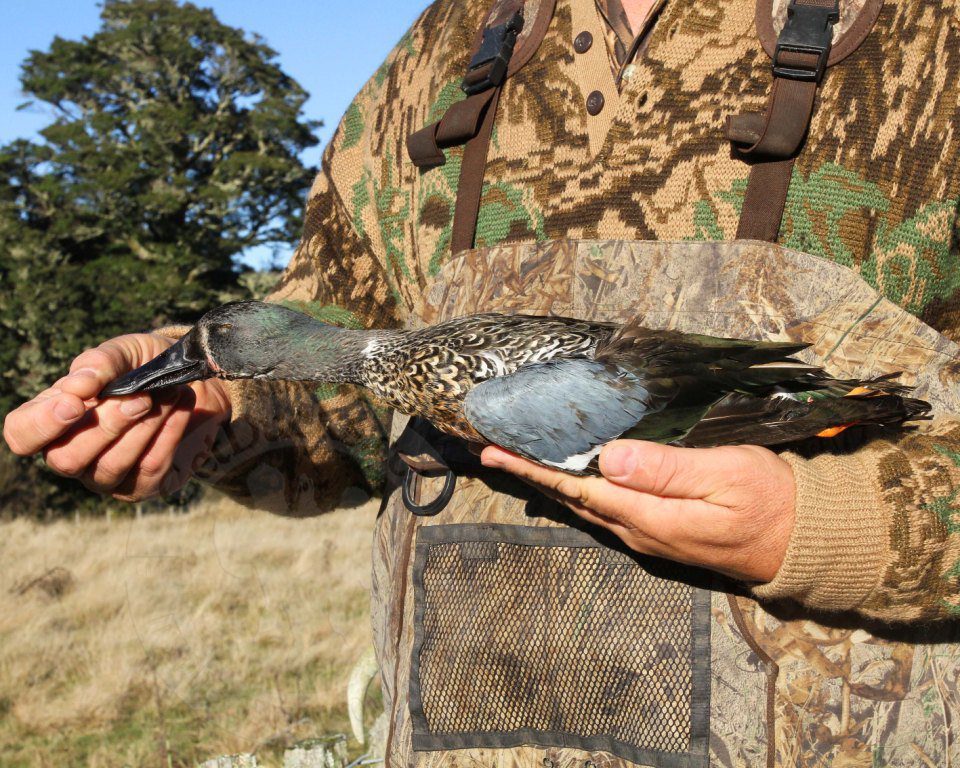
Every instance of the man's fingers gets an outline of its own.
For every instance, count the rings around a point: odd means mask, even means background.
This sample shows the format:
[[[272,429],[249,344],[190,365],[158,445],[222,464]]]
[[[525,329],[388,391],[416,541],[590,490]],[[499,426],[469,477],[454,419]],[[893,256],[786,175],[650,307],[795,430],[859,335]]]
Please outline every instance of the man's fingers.
[[[62,394],[62,390],[59,385],[62,382],[58,381],[54,385],[39,393],[30,401],[24,405],[29,405],[39,403]]]
[[[90,400],[96,397],[107,381],[117,377],[108,373],[104,373],[93,369],[84,368],[73,372],[61,380],[59,384],[62,391],[72,394],[84,400]]]
[[[643,536],[636,529],[624,525],[618,521],[600,514],[578,502],[559,494],[552,488],[528,481],[534,487],[547,497],[564,505],[588,522],[606,529],[622,540],[629,541],[633,544],[638,539],[638,535]],[[641,550],[647,554],[660,554],[659,550],[652,546]],[[654,546],[657,543],[650,540]]]
[[[567,499],[571,499],[589,506],[590,491],[596,482],[600,482],[598,478],[582,478],[547,468],[496,446],[489,446],[482,451],[481,460],[485,466],[503,469],[531,483],[541,486],[554,492]]]
[[[657,496],[690,499],[705,499],[734,474],[738,468],[740,454],[721,448],[682,448],[635,440],[617,440],[606,445],[600,453],[599,466],[604,477],[619,485]]]
[[[652,535],[661,536],[648,529],[659,527],[659,519],[675,519],[683,513],[680,508],[681,500],[671,498],[660,498],[654,495],[637,491],[597,477],[582,477],[548,468],[496,447],[492,446],[485,449],[481,458],[485,466],[501,468],[549,491],[576,511],[589,510],[632,530],[647,531]]]
[[[173,465],[177,447],[183,439],[190,423],[191,414],[188,410],[176,408],[166,420],[136,464],[121,481],[112,490],[113,497],[122,501],[136,501],[164,493],[163,480]]]
[[[47,447],[44,458],[53,470],[65,476],[74,477],[81,475],[94,460],[109,446],[147,415],[153,406],[149,395],[138,395],[126,398],[104,401],[88,412],[84,421],[68,434],[58,439]]]
[[[145,334],[130,334],[109,340],[94,348],[88,349],[75,358],[70,367],[70,374],[59,382],[61,388],[84,399],[92,398],[98,395],[104,386],[118,377],[153,358],[167,341],[171,345],[174,340],[167,340]]]
[[[85,399],[97,396],[106,384],[134,367],[137,360],[137,353],[134,345],[109,341],[95,348],[87,350],[74,359],[70,367],[70,374],[60,382],[61,388]]]
[[[199,461],[207,457],[220,423],[211,419],[198,419],[180,404],[164,425],[138,463],[118,486],[112,490],[114,498],[123,501],[133,501],[152,496],[169,494],[179,489],[195,473]]]
[[[54,440],[58,439],[79,421],[86,411],[83,401],[77,396],[61,392],[55,396],[29,403],[9,413],[5,420],[3,433],[4,439],[10,449],[16,454],[26,456],[37,452]]]
[[[83,484],[90,490],[100,493],[105,493],[114,489],[141,460],[144,453],[152,444],[156,436],[163,428],[174,409],[175,401],[156,404],[147,416],[135,424],[102,452],[87,468],[82,477]]]
[[[647,553],[664,555],[673,551],[672,542],[691,537],[690,528],[716,508],[704,501],[663,497],[640,491],[596,477],[582,477],[547,468],[497,447],[492,446],[484,449],[481,459],[485,466],[504,469],[543,489],[585,518],[603,525],[619,535],[641,536],[651,541]]]
[[[780,566],[792,526],[792,514],[774,516],[788,522],[778,545],[768,529],[759,537],[750,535],[753,518],[770,520],[761,513],[768,506],[772,486],[778,499],[791,496],[789,464],[779,468],[775,454],[756,446],[710,449],[679,449],[635,441],[620,441],[607,447],[608,455],[601,454],[600,469],[611,478],[580,477],[549,469],[498,448],[486,447],[481,458],[485,466],[501,468],[539,486],[588,521],[607,528],[635,550],[681,562],[709,567],[737,578],[768,581]],[[759,497],[758,513],[750,513]]]
[[[182,488],[191,477],[196,473],[209,457],[219,429],[219,423],[208,419],[191,428],[183,441],[178,446],[171,469],[165,478],[162,492],[171,493]]]
[[[735,468],[737,457],[722,449],[693,449],[672,447],[644,441],[618,440],[608,444],[600,454],[599,465],[604,478],[626,488],[644,492],[654,496],[684,499],[704,498],[717,488],[718,482],[728,477]],[[589,495],[602,485],[600,478],[575,476],[545,467],[492,445],[484,451],[484,458],[526,479],[552,487],[567,496]]]

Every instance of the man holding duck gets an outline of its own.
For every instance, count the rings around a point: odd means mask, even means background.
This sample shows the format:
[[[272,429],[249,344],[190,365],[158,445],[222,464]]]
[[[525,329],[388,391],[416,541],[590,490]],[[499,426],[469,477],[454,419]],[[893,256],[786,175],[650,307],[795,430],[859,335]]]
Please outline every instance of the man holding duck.
[[[960,192],[960,29],[954,4],[813,0],[691,3],[684,0],[439,0],[427,9],[348,109],[309,196],[304,237],[273,299],[328,322],[371,328],[421,327],[484,311],[564,316],[597,323],[642,320],[643,327],[787,343],[838,380],[878,380],[897,372],[932,406],[932,420],[898,431],[847,430],[828,451],[803,445],[776,452],[753,445],[695,448],[628,439],[609,442],[599,454],[599,476],[576,476],[489,446],[479,461],[427,428],[390,415],[361,389],[290,382],[208,379],[152,396],[97,398],[108,383],[169,349],[187,328],[121,337],[79,356],[67,377],[7,417],[4,439],[21,455],[42,451],[51,467],[105,493],[134,501],[174,489],[196,474],[241,500],[288,514],[310,514],[337,504],[349,486],[386,491],[374,548],[374,622],[390,729],[389,764],[644,765],[944,765],[959,759],[951,694],[960,670],[960,510],[957,340],[960,335],[960,258],[956,249]]]

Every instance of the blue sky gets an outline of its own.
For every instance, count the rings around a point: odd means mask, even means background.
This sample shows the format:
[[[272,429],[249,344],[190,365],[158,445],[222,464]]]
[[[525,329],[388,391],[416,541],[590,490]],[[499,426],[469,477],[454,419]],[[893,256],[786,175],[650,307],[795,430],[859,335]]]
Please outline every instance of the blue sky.
[[[322,145],[304,153],[304,160],[315,165],[325,144],[355,94],[430,0],[194,0],[196,5],[213,8],[222,22],[262,35],[278,53],[281,66],[312,94],[305,108],[307,118],[324,120],[325,126],[318,131]],[[46,49],[55,35],[74,40],[94,32],[99,27],[99,10],[97,0],[4,0],[0,32],[0,143],[20,137],[30,138],[50,120],[41,110],[16,111],[16,106],[25,100],[19,89],[19,65],[31,49]],[[263,264],[270,254],[265,250],[247,255],[246,262],[256,265]],[[289,257],[292,247],[278,254],[284,263]]]

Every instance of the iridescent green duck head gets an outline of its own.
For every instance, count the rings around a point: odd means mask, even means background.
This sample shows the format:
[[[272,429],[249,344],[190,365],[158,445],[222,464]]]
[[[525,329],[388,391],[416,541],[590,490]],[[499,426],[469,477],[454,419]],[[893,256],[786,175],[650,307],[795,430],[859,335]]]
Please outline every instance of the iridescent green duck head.
[[[231,379],[252,378],[325,381],[334,383],[354,381],[357,366],[373,336],[384,332],[345,329],[320,322],[309,316],[275,304],[252,301],[244,301],[223,305],[205,314],[191,330],[174,345],[153,360],[112,382],[101,392],[101,396],[120,396],[215,377]]]

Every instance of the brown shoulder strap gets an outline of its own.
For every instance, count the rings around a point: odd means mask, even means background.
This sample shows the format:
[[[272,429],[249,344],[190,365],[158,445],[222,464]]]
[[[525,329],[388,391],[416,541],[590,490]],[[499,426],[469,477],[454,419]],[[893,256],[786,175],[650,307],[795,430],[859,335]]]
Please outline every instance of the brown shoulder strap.
[[[426,168],[444,164],[445,159],[441,149],[462,144],[478,134],[483,117],[496,91],[505,80],[516,42],[524,23],[523,10],[524,0],[496,0],[488,15],[488,19],[474,48],[461,88],[467,95],[466,99],[453,104],[440,120],[410,135],[407,141],[408,154],[417,167]]]
[[[739,155],[752,164],[737,234],[737,239],[777,240],[795,157],[806,134],[813,114],[816,91],[824,76],[832,44],[833,28],[840,18],[839,0],[790,0],[788,18],[778,39],[773,61],[774,81],[766,114],[750,113],[728,118],[727,135]]]
[[[467,142],[462,159],[451,236],[451,252],[455,254],[474,247],[484,177],[489,149],[501,88],[497,87],[491,90],[491,95],[477,134]]]
[[[527,63],[542,41],[553,13],[555,0],[545,0],[528,4],[537,8],[536,15],[521,38],[525,24],[524,13],[525,0],[495,0],[474,47],[466,75],[460,87],[468,97],[452,105],[440,120],[410,135],[407,141],[408,154],[415,165],[422,169],[444,164],[445,157],[441,149],[465,144],[458,186],[451,240],[452,253],[473,247],[488,151],[501,90],[506,79]]]
[[[833,46],[833,28],[840,19],[839,0],[789,0],[787,20],[772,52],[774,81],[766,114],[749,113],[728,118],[727,135],[735,150],[751,167],[747,188],[737,234],[737,239],[754,239],[774,242],[778,236],[795,159],[807,134],[814,110],[816,93],[828,67],[848,56],[866,38],[879,12],[880,0],[870,0],[845,35]],[[772,34],[772,0],[759,0],[757,6],[757,29],[765,48],[769,50],[769,39]]]

